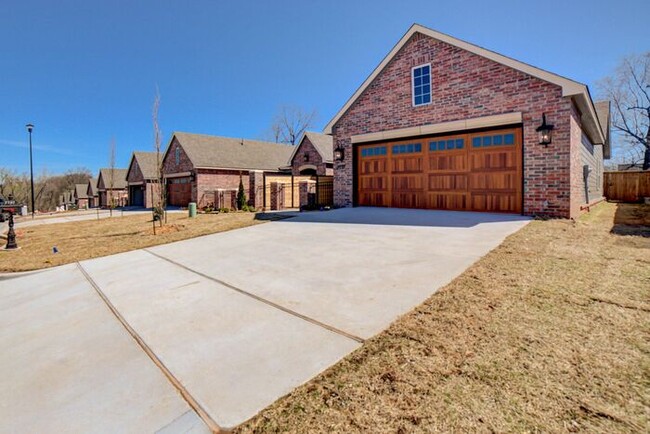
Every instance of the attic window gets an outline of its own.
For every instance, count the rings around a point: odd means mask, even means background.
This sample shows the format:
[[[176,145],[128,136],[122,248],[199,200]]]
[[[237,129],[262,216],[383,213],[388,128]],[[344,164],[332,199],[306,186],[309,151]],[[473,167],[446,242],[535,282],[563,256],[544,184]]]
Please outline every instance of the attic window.
[[[304,154],[304,162],[309,162],[309,154]]]
[[[175,164],[178,165],[180,164],[180,148],[176,147],[178,148],[175,148]]]
[[[413,106],[419,106],[429,104],[431,103],[431,64],[426,64],[412,68],[412,100]]]

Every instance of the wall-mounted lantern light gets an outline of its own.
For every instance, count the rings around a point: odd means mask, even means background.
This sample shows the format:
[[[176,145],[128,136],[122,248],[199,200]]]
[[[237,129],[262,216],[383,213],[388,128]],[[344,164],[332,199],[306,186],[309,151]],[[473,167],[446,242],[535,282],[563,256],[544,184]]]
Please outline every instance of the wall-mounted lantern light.
[[[342,162],[344,159],[344,148],[343,148],[340,143],[334,151],[334,157],[335,161]]]
[[[547,146],[552,143],[552,130],[554,129],[554,125],[550,124],[547,124],[545,114],[544,112],[543,116],[542,123],[536,130],[539,135],[539,143],[545,146]]]

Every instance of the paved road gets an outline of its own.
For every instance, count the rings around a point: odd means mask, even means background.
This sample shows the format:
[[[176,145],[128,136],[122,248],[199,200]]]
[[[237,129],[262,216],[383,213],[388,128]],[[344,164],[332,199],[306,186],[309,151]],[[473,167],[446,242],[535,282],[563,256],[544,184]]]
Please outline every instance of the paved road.
[[[142,431],[168,426],[170,418],[197,429],[236,426],[361,346],[364,340],[386,328],[391,322],[420,303],[529,221],[519,216],[433,211],[358,208],[303,214],[295,218],[83,262],[0,282],[0,332],[0,346],[11,349],[0,354],[0,388],[11,391],[0,396],[0,419],[26,431],[39,431],[44,427],[68,426],[68,431],[122,430]],[[178,392],[174,395],[166,391],[170,385]]]

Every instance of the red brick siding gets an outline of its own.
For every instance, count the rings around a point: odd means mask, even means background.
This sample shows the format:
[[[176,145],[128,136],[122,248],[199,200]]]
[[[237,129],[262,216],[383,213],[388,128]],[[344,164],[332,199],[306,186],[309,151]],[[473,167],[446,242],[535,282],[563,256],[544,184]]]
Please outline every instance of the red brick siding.
[[[159,201],[159,192],[160,190],[158,182],[154,182],[149,181],[146,184],[144,195],[144,206],[147,208],[153,208]]]
[[[144,178],[140,168],[139,164],[137,164],[137,160],[133,159],[128,171],[127,176],[127,182],[131,183],[144,181]]]
[[[189,158],[180,145],[176,137],[174,137],[168,151],[165,156],[163,163],[163,173],[166,175],[185,172],[188,172],[194,169],[193,165]],[[175,149],[180,146],[180,163],[176,165],[175,153],[176,153]]]
[[[335,164],[335,206],[351,206],[353,198],[353,155],[350,138],[354,135],[512,112],[523,112],[524,164],[524,213],[566,217],[571,217],[571,182],[570,177],[571,159],[570,124],[572,105],[570,100],[562,97],[562,88],[461,49],[420,34],[415,34],[333,127],[334,144],[345,147],[345,162]],[[432,84],[432,105],[412,107],[411,82],[411,67],[431,62]],[[541,122],[542,113],[546,113],[549,122],[555,125],[553,142],[547,149],[539,144],[535,129]]]
[[[196,181],[193,183],[192,192],[192,200],[197,202],[198,206],[201,207],[214,202],[214,191],[218,189],[231,189],[238,190],[240,179],[240,171],[213,169],[197,169]],[[241,177],[248,196],[250,189],[249,173],[246,171],[241,171]]]
[[[327,168],[321,156],[309,139],[308,137],[305,137],[300,144],[298,149],[291,162],[292,170],[292,174],[296,176],[300,175],[300,166],[311,165],[316,166],[316,174],[323,176],[327,174]],[[305,156],[308,156],[308,161],[305,160]]]

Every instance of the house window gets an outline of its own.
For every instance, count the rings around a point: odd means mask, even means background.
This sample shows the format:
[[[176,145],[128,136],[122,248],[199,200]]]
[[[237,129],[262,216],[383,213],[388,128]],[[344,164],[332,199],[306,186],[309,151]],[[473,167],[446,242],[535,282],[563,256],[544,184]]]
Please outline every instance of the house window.
[[[429,104],[431,101],[431,67],[429,63],[425,65],[422,65],[412,68],[412,91],[413,105],[417,106]]]
[[[178,165],[180,164],[180,148],[176,147],[178,148],[175,148],[175,164]]]
[[[304,154],[304,162],[309,162],[309,154]]]

